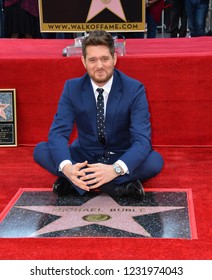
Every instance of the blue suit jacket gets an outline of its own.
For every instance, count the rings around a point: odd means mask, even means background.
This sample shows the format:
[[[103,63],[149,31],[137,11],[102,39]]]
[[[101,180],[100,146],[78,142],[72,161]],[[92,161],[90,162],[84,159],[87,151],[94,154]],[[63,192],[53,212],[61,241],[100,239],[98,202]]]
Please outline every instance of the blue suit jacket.
[[[134,171],[144,160],[151,150],[151,128],[149,118],[148,103],[146,97],[145,89],[142,83],[127,76],[115,68],[113,82],[111,90],[109,94],[106,113],[106,126],[107,144],[104,146],[99,143],[97,134],[96,113],[96,102],[90,79],[87,73],[82,77],[73,79],[66,81],[58,106],[49,134],[49,146],[50,152],[56,166],[58,166],[63,160],[68,159],[74,163],[87,160],[91,163],[96,162],[96,155],[104,154],[106,150],[114,153],[113,158],[114,163],[118,159],[123,160],[128,167],[130,173]],[[69,146],[70,135],[76,122],[78,132],[78,138]]]

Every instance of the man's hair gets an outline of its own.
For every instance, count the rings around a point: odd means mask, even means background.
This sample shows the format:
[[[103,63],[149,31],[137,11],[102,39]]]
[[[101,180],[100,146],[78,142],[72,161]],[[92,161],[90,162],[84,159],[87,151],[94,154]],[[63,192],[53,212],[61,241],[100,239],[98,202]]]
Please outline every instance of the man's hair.
[[[89,34],[82,42],[82,53],[84,58],[86,58],[86,48],[89,46],[96,46],[100,45],[108,47],[109,51],[112,56],[114,56],[115,51],[114,40],[111,34],[103,30],[97,30],[89,33]]]

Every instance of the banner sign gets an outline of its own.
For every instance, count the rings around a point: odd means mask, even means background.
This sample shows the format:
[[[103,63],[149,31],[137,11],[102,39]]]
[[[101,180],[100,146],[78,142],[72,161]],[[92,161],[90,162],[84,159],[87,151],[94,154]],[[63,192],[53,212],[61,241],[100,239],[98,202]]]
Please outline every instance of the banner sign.
[[[145,31],[145,0],[59,0],[39,0],[40,22],[41,32],[88,32],[101,29],[110,32],[130,32]]]

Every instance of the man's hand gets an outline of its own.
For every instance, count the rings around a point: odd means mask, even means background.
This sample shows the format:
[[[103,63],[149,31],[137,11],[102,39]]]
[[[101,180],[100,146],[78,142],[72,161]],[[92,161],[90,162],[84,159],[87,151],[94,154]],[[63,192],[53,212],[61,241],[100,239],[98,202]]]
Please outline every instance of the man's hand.
[[[119,176],[114,171],[114,169],[112,165],[109,165],[98,163],[94,164],[87,164],[87,168],[83,169],[83,172],[86,174],[80,178],[80,179],[88,185],[92,185],[88,188],[93,189],[98,188],[98,187],[111,181],[117,177]]]
[[[89,191],[90,189],[87,185],[87,183],[80,178],[84,177],[86,175],[85,173],[85,169],[83,169],[87,166],[88,162],[86,161],[82,163],[77,163],[73,165],[69,164],[65,165],[62,170],[62,171],[66,176],[68,178],[72,181],[71,182],[80,188],[86,191]]]

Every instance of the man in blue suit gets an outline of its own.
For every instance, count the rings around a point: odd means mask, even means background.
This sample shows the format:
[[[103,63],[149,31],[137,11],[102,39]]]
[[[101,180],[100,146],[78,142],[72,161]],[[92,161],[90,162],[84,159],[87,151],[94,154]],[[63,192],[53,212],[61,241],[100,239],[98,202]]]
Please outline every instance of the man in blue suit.
[[[101,191],[111,195],[131,197],[143,199],[144,195],[144,190],[141,182],[155,176],[162,170],[163,160],[160,154],[153,150],[151,144],[151,130],[150,117],[145,89],[142,83],[127,76],[115,68],[117,60],[113,38],[107,31],[93,31],[82,42],[82,62],[87,72],[83,77],[68,80],[65,84],[52,125],[49,132],[48,142],[41,142],[35,147],[34,158],[36,162],[58,177],[53,186],[53,190],[59,195],[67,195],[74,188],[81,194],[90,191]],[[78,131],[78,138],[69,145],[69,140],[75,123]],[[100,93],[103,99],[99,105],[99,97]],[[99,114],[104,116],[99,121]]]

